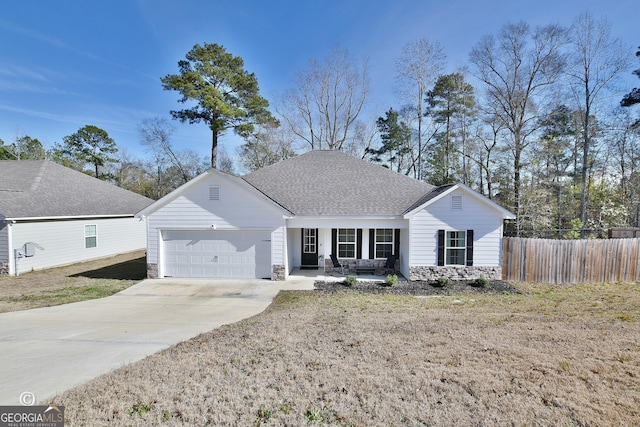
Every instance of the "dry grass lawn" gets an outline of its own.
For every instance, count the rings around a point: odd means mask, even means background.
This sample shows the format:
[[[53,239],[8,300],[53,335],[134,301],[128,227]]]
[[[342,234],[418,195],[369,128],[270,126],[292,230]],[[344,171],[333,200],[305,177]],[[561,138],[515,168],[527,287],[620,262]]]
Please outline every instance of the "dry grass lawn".
[[[79,263],[62,267],[24,273],[17,277],[13,276],[6,276],[0,277],[0,313],[42,307],[57,305],[104,297],[114,294],[144,279],[146,275],[145,251],[138,251],[87,262]]]
[[[227,425],[240,426],[265,425],[432,426],[640,426],[640,283],[555,287],[519,284],[522,294],[465,295],[419,298],[408,296],[317,292],[282,292],[264,313],[233,325],[222,327],[105,375],[54,398],[55,403],[65,405],[67,426]]]

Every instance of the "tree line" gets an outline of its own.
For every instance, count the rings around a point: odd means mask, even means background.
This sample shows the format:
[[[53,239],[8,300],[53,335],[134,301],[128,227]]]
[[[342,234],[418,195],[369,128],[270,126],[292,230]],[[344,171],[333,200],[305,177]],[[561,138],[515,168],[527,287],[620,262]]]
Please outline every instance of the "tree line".
[[[178,64],[178,72],[160,78],[163,89],[178,92],[181,108],[169,112],[173,118],[184,123],[204,123],[211,131],[211,157],[204,159],[191,150],[176,150],[171,143],[172,124],[164,118],[147,119],[139,125],[140,140],[148,149],[149,157],[141,161],[118,157],[115,142],[102,130],[88,124],[45,153],[38,141],[24,136],[11,145],[0,144],[0,158],[48,158],[157,199],[212,166],[230,173],[248,172],[313,149],[340,150],[435,185],[462,182],[518,215],[512,230],[519,235],[534,230],[560,230],[571,238],[589,235],[587,230],[640,224],[640,122],[629,107],[640,102],[640,89],[621,88],[618,80],[632,68],[632,51],[612,34],[610,22],[583,12],[568,28],[554,24],[533,27],[523,21],[507,24],[493,34],[484,35],[471,49],[468,66],[447,74],[446,53],[440,43],[423,38],[405,43],[395,64],[397,103],[373,118],[367,104],[371,91],[367,59],[354,59],[346,49],[336,48],[324,59],[312,59],[297,74],[292,86],[270,102],[260,95],[257,77],[244,69],[244,61],[217,44],[195,45]],[[234,163],[228,152],[218,148],[223,136],[231,130],[243,139]]]

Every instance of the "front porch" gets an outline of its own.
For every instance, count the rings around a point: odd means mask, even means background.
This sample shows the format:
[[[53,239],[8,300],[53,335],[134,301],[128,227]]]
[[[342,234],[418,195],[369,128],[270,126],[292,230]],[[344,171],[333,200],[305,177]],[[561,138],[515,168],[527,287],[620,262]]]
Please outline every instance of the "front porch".
[[[319,227],[287,227],[287,242],[288,262],[290,274],[296,269],[320,269],[327,275],[333,276],[338,275],[343,277],[349,275],[370,276],[375,279],[379,277],[385,278],[389,274],[404,274],[401,253],[401,237],[407,243],[407,229],[401,227],[407,225],[397,220],[381,220],[368,223],[361,221],[349,221],[343,220],[340,222],[326,223]],[[394,265],[386,265],[390,258],[394,259]]]

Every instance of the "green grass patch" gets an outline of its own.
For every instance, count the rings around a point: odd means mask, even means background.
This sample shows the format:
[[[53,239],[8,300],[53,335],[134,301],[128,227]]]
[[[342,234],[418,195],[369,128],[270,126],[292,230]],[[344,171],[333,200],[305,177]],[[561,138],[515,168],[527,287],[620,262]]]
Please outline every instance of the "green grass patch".
[[[15,303],[27,303],[32,307],[41,307],[58,305],[106,297],[117,293],[131,286],[133,282],[127,281],[117,280],[97,279],[90,284],[85,286],[71,286],[59,289],[48,291],[44,291],[38,294],[23,295],[18,297],[10,297],[0,298],[0,301]]]

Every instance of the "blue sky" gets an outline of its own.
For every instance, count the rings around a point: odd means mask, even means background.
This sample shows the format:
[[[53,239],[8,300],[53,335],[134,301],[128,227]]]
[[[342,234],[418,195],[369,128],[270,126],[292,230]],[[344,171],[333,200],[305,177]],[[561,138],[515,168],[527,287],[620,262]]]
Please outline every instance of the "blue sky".
[[[469,51],[483,35],[497,32],[505,23],[523,20],[534,26],[555,23],[567,25],[580,13],[588,10],[596,17],[605,17],[612,23],[612,33],[629,46],[631,55],[640,43],[637,21],[637,0],[536,0],[475,0],[423,1],[335,0],[244,0],[114,0],[104,1],[82,0],[28,0],[16,1],[0,0],[0,138],[7,144],[24,134],[39,139],[48,148],[89,123],[105,129],[122,150],[139,157],[144,155],[136,129],[143,119],[158,116],[170,119],[169,110],[180,108],[177,93],[162,90],[160,77],[177,71],[177,63],[197,43],[219,43],[235,55],[243,57],[246,70],[256,73],[263,96],[270,100],[291,86],[296,72],[311,58],[324,58],[336,46],[348,49],[355,58],[368,58],[370,67],[371,95],[367,113],[373,121],[390,107],[400,105],[394,95],[394,64],[406,42],[423,37],[441,43],[447,55],[448,73],[467,64]],[[205,124],[187,125],[171,120],[176,127],[173,143],[207,156],[210,149],[210,133]],[[240,141],[227,135],[220,143],[232,156]],[[637,85],[639,80],[629,74],[628,85]]]

